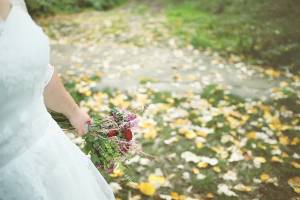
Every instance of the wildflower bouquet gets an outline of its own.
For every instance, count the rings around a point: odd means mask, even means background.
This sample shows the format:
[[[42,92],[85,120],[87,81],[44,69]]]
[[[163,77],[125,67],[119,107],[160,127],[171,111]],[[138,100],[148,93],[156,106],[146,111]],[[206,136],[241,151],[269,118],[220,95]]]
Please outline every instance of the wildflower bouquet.
[[[154,158],[154,157],[142,151],[142,147],[135,139],[134,129],[138,127],[138,116],[135,114],[124,109],[112,108],[106,116],[94,115],[91,121],[88,121],[85,125],[85,135],[82,136],[83,140],[82,148],[83,152],[90,156],[93,163],[99,170],[103,170],[110,174],[117,167],[127,171],[129,173],[129,166],[126,165],[126,161],[138,154],[149,157]],[[51,112],[52,116],[65,131],[72,131],[74,129],[67,118],[61,114],[54,112]]]
[[[92,161],[96,167],[111,173],[117,165],[121,165],[133,155],[137,152],[138,146],[134,138],[134,135],[132,129],[136,127],[138,123],[138,119],[136,115],[126,110],[124,110],[113,108],[108,116],[102,117],[93,118],[92,122],[89,122],[86,124],[87,134],[83,135],[84,143],[83,151],[91,156]]]

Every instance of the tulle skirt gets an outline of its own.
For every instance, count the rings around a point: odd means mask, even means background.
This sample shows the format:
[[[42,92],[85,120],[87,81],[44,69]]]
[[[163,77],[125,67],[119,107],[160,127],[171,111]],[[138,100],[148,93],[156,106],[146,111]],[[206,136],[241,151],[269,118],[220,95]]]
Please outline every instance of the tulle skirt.
[[[112,189],[88,157],[82,152],[80,148],[71,141],[52,118],[50,128],[46,130],[41,130],[45,134],[28,149],[24,152],[16,157],[4,166],[0,168],[0,200],[111,200],[115,199]]]

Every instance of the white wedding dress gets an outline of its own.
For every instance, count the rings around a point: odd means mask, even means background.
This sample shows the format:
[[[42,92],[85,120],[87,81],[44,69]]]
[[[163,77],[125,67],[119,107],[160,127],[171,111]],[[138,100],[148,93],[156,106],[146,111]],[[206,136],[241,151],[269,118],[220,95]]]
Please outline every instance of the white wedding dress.
[[[16,4],[11,9],[8,16],[4,22],[0,24],[2,30],[0,34],[0,200],[111,200],[115,198],[111,188],[88,157],[69,139],[48,112],[44,103],[43,94],[44,88],[49,82],[53,73],[53,68],[49,63],[49,54],[50,48],[48,38],[40,27],[35,23],[27,12]]]

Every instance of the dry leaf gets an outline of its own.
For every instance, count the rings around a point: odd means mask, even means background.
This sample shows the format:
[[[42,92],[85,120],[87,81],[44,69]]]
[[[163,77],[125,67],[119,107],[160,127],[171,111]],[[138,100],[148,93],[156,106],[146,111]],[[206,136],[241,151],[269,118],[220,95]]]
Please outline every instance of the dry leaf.
[[[154,195],[156,191],[155,186],[150,183],[146,182],[141,182],[143,183],[140,183],[138,187],[141,193],[146,194],[144,195],[152,196]]]
[[[241,184],[239,184],[235,186],[234,187],[235,190],[243,192],[251,192],[252,191],[252,187],[250,186],[244,186],[246,185],[239,183]]]
[[[260,175],[260,180],[263,182],[269,182],[267,181],[271,178],[270,177],[268,174],[264,173]]]
[[[288,181],[289,186],[290,184],[290,187],[292,187],[296,193],[300,194],[300,177],[292,177],[294,178],[290,178]]]

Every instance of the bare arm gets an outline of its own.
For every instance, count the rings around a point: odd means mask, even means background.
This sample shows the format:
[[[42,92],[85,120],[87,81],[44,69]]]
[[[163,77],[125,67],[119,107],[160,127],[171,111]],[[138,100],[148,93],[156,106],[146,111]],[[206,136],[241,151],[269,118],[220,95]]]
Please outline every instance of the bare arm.
[[[77,105],[73,98],[68,92],[65,88],[60,78],[57,73],[56,69],[52,66],[54,70],[53,74],[50,80],[46,86],[44,90],[44,98],[46,107],[50,109],[51,110],[61,113],[66,116],[69,120],[70,122],[77,131],[79,135],[83,135],[84,133],[84,124],[91,119],[87,113],[81,108]]]

